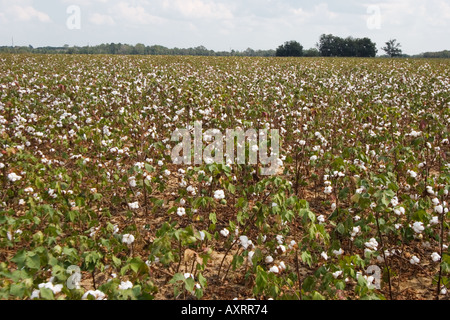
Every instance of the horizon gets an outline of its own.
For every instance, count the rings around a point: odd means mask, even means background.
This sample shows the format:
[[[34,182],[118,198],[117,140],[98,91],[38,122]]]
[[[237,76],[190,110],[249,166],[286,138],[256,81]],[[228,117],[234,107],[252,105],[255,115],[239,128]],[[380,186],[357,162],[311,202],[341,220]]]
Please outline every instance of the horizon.
[[[444,42],[449,37],[450,5],[444,0],[431,0],[423,3],[416,0],[368,1],[361,3],[354,0],[342,1],[338,4],[328,0],[317,3],[310,1],[276,0],[217,1],[211,0],[136,0],[127,2],[119,0],[52,0],[48,1],[20,0],[12,2],[0,0],[0,46],[32,46],[36,48],[69,46],[74,47],[96,46],[109,43],[119,43],[131,45],[141,43],[147,46],[159,45],[168,48],[194,48],[202,46],[216,52],[244,51],[248,48],[256,50],[274,50],[286,41],[294,40],[300,42],[305,49],[314,48],[321,34],[332,34],[340,37],[369,38],[377,44],[378,55],[382,55],[381,47],[390,39],[396,39],[402,46],[403,53],[411,55],[449,50],[449,43]]]

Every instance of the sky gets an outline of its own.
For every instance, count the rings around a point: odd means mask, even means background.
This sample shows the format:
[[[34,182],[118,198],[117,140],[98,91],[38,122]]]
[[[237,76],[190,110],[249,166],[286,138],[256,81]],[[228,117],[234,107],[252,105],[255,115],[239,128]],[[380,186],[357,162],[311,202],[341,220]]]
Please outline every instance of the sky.
[[[257,50],[275,49],[286,41],[295,40],[301,43],[305,49],[315,47],[321,34],[331,34],[342,37],[352,36],[356,38],[368,37],[377,44],[379,54],[384,53],[380,50],[389,39],[396,39],[401,43],[404,54],[417,54],[429,51],[450,50],[450,0],[392,0],[388,1],[362,0],[321,0],[317,1],[293,0],[88,0],[0,0],[0,46],[20,45],[32,47],[74,45],[81,46],[114,43],[161,45],[171,48],[185,48],[201,46],[217,51],[243,50],[250,48]]]

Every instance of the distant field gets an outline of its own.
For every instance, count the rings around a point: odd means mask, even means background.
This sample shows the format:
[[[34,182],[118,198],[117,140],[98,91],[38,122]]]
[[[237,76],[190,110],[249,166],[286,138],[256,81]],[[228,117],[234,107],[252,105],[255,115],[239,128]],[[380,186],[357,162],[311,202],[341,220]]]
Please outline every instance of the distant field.
[[[207,299],[418,299],[449,299],[450,279],[449,223],[450,157],[449,133],[450,115],[450,60],[285,58],[244,58],[33,55],[0,55],[0,299]],[[279,169],[275,175],[261,175],[263,165],[206,163],[199,165],[174,165],[170,154],[177,143],[170,140],[175,130],[194,126],[195,121],[202,121],[203,130],[212,129],[225,133],[227,129],[278,129],[280,136]],[[245,153],[250,154],[252,147],[247,140]]]

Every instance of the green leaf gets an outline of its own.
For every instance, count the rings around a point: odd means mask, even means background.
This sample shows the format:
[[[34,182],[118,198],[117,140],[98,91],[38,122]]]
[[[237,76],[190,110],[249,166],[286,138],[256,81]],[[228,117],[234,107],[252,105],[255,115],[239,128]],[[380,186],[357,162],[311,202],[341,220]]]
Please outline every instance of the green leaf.
[[[130,263],[131,270],[132,270],[136,273],[137,273],[143,269],[145,269],[146,265],[145,264],[142,260],[138,258],[135,258],[131,260]]]
[[[24,266],[26,258],[27,258],[27,254],[25,250],[21,250],[10,260],[13,262],[17,264],[18,265],[18,269],[20,269]]]
[[[311,268],[312,262],[312,257],[310,253],[306,251],[304,251],[303,253],[302,251],[301,258],[303,262],[308,264]]]
[[[213,224],[217,224],[217,218],[216,213],[212,213],[209,215],[209,219]]]
[[[116,267],[120,267],[120,266],[122,262],[120,259],[114,256],[112,256],[112,258],[113,262]]]
[[[40,291],[40,297],[45,300],[53,300],[55,299],[52,290],[45,288],[41,288]]]
[[[38,270],[40,269],[40,259],[39,255],[35,254],[31,255],[30,255],[27,257],[25,265],[31,269]]]
[[[305,292],[309,292],[313,290],[315,286],[315,282],[316,282],[314,277],[310,276],[303,281],[303,288]]]
[[[199,282],[202,287],[205,288],[207,287],[207,282],[206,278],[204,278],[202,274],[199,274],[198,277]]]
[[[10,290],[10,294],[14,296],[19,298],[23,298],[25,291],[26,288],[25,288],[23,284],[11,284]]]
[[[185,283],[185,287],[188,292],[192,292],[194,290],[195,284],[195,280],[191,277],[190,277],[186,279]]]
[[[315,292],[314,292],[312,296],[312,300],[325,300],[325,297],[320,294],[321,293]]]
[[[173,284],[180,281],[186,282],[184,281],[186,280],[183,274],[179,273],[178,273],[173,276],[173,278],[168,282],[171,284]]]

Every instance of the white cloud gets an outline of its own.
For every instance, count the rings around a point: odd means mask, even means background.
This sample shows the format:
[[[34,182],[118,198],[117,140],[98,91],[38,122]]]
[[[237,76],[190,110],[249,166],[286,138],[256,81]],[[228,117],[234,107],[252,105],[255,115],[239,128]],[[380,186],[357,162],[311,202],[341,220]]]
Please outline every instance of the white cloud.
[[[164,19],[148,13],[144,7],[139,5],[135,6],[132,6],[127,2],[122,1],[113,6],[109,11],[112,16],[117,20],[124,20],[129,23],[134,24],[142,25],[153,24],[160,24],[164,22]]]
[[[114,20],[111,16],[107,15],[104,15],[96,13],[90,16],[89,20],[92,24],[99,25],[104,25],[111,26],[115,25],[115,21]]]
[[[224,4],[210,1],[194,0],[163,0],[162,5],[164,9],[174,10],[179,13],[186,17],[190,18],[199,19],[214,19],[216,20],[233,19],[233,15],[232,10],[229,5]]]
[[[317,5],[313,8],[314,9],[309,11],[302,8],[292,8],[290,11],[298,21],[303,22],[309,20],[317,20],[322,22],[323,19],[332,20],[336,18],[338,14],[330,10],[327,3],[321,3]]]
[[[30,21],[36,19],[41,22],[51,22],[49,15],[43,12],[38,11],[34,7],[30,6],[25,6],[13,5],[6,9],[7,16],[13,18],[13,20],[24,22]]]

